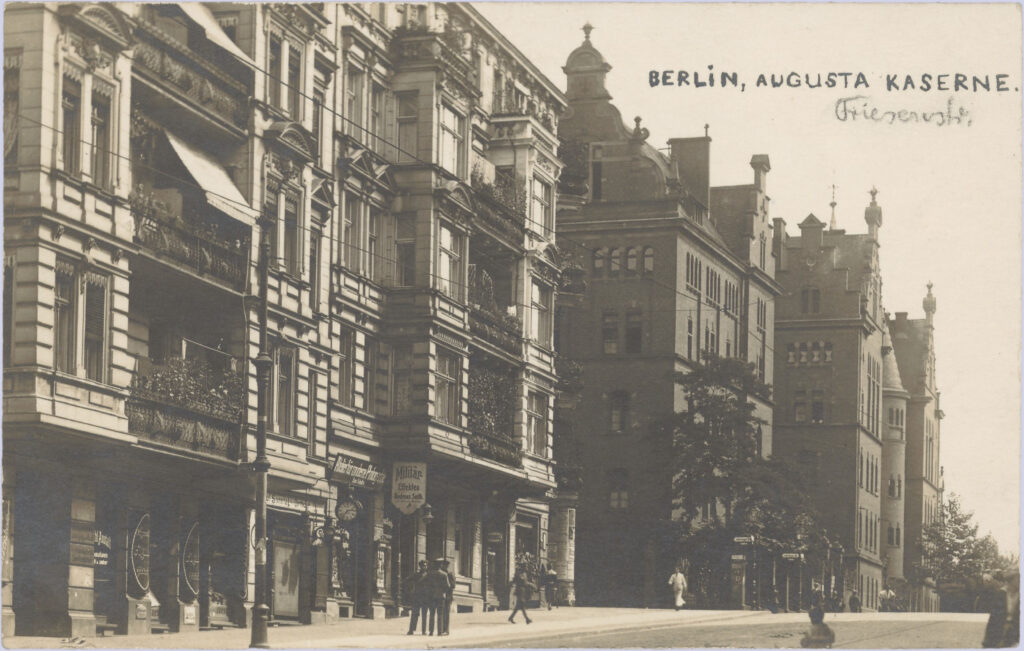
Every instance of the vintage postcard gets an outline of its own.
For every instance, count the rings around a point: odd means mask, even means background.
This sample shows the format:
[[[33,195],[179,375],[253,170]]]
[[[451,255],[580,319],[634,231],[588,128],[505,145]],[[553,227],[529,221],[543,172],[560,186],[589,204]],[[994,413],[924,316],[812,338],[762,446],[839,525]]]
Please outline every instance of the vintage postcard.
[[[1010,647],[1019,644],[1022,23],[1020,4],[22,2],[4,5],[2,637],[7,648],[855,647],[859,648]]]

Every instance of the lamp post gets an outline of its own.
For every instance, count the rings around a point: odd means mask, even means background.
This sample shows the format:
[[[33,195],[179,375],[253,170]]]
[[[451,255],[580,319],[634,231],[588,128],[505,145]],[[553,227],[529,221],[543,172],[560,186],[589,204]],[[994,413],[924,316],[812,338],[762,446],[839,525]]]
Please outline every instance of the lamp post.
[[[266,455],[266,436],[269,380],[272,361],[269,354],[267,337],[268,303],[267,295],[269,250],[269,241],[267,236],[268,220],[264,218],[260,220],[259,285],[259,351],[254,363],[256,368],[258,388],[257,419],[257,455],[252,465],[256,478],[255,553],[254,601],[250,648],[269,648],[268,635],[268,620],[266,556],[267,550],[267,482],[270,463]]]

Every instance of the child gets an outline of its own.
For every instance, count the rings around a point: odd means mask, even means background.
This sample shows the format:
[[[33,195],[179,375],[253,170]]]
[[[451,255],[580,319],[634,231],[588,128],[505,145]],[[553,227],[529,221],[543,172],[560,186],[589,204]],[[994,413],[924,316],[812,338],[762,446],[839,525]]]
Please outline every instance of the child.
[[[801,646],[804,648],[830,648],[834,642],[835,638],[834,633],[829,626],[823,623],[824,616],[824,612],[820,606],[814,606],[808,612],[811,623],[811,627],[801,640]]]

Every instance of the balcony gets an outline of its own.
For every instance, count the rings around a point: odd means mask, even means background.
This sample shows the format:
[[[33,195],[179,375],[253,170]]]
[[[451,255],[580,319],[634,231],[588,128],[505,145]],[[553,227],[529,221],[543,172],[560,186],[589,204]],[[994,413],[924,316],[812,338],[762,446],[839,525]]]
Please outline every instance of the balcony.
[[[526,185],[512,174],[502,170],[495,170],[494,183],[487,183],[482,174],[475,170],[471,176],[471,184],[476,191],[479,202],[478,216],[482,221],[510,239],[520,242],[525,232],[528,204]]]
[[[478,353],[471,356],[468,387],[469,409],[469,427],[471,431],[468,441],[470,449],[476,454],[515,467],[522,467],[522,453],[521,444],[515,436],[515,413],[518,394],[515,369],[503,364],[494,363],[484,355]]]
[[[153,442],[234,461],[240,458],[240,437],[245,395],[244,377],[234,368],[237,359],[221,367],[204,359],[171,358],[165,364],[153,364],[143,359],[132,383],[130,396],[125,407],[130,433]]]
[[[171,208],[168,201],[158,198],[160,192],[148,192],[141,186],[129,196],[131,212],[135,221],[135,240],[146,249],[181,265],[202,276],[208,276],[236,290],[241,290],[245,284],[248,262],[249,241],[247,236],[243,238],[232,238],[224,231],[228,230],[214,223],[197,220],[186,221]]]
[[[190,49],[169,36],[166,32],[144,20],[137,22],[134,62],[136,70],[149,80],[155,87],[167,90],[180,101],[184,101],[214,116],[233,129],[245,130],[248,120],[248,92],[244,84],[213,64],[208,58],[198,56]]]
[[[494,282],[490,274],[478,264],[471,264],[469,278],[469,319],[470,329],[473,335],[518,358],[522,353],[522,323],[518,316],[500,308],[495,299]]]
[[[399,27],[394,30],[390,48],[397,65],[431,63],[440,65],[446,85],[455,86],[451,89],[467,96],[479,97],[480,93],[474,82],[473,63],[463,53],[462,32],[447,30],[443,32],[429,32],[424,25],[413,27]]]

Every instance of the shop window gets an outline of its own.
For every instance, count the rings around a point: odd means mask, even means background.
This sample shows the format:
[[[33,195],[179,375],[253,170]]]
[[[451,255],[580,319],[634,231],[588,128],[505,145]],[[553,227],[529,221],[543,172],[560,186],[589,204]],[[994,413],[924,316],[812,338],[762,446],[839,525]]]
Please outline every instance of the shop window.
[[[445,351],[439,351],[437,355],[437,366],[435,374],[435,418],[441,422],[456,426],[460,425],[461,404],[460,387],[461,365],[461,358]]]
[[[62,98],[63,156],[63,170],[72,175],[78,175],[81,169],[81,88],[78,82],[66,77],[63,80]]]
[[[548,444],[548,397],[544,393],[531,391],[528,396],[527,421],[528,448],[533,453],[539,456],[546,457]]]
[[[630,396],[626,391],[614,391],[609,398],[609,428],[612,433],[616,434],[620,434],[628,432],[631,426],[631,419]]]
[[[631,310],[626,312],[625,335],[625,354],[641,354],[643,346],[643,334],[644,326],[642,312],[638,310]]]

